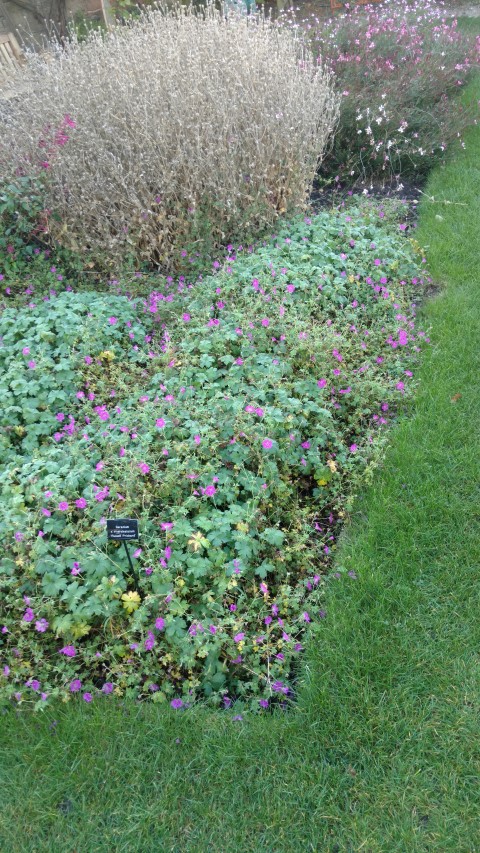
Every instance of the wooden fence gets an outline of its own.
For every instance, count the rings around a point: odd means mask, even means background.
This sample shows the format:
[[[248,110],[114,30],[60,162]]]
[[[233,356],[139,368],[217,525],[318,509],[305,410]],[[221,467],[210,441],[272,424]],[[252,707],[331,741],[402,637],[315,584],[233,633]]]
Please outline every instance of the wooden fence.
[[[5,34],[0,33],[0,87],[8,82],[22,66],[24,62],[24,55],[15,37],[12,33]]]

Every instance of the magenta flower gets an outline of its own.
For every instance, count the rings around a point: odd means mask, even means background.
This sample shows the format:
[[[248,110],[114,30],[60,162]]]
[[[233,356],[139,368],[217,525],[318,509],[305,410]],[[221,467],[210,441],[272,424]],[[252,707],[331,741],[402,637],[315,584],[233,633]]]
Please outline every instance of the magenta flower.
[[[64,501],[60,501],[58,505],[58,510],[63,511],[68,511],[69,507],[69,506],[68,502]]]
[[[85,498],[81,497],[75,501],[75,506],[79,509],[83,509],[87,506],[87,502]]]
[[[51,515],[51,511],[46,508],[42,507],[41,510],[42,514],[47,517],[50,517]]]
[[[148,631],[147,633],[147,637],[144,643],[145,649],[150,652],[153,648],[155,644],[155,639],[154,635],[152,631]]]
[[[32,608],[28,607],[25,612],[22,618],[22,621],[24,621],[28,623],[33,621],[35,617]]]
[[[49,622],[44,618],[40,618],[42,619],[36,621],[35,626],[35,628],[37,631],[42,633],[46,631],[49,626]]]
[[[280,692],[286,694],[288,693],[289,688],[285,685],[284,685],[282,681],[278,680],[276,680],[272,685],[272,690],[275,692]]]
[[[69,688],[71,692],[76,692],[80,691],[82,687],[82,682],[78,679],[74,679],[70,684]]]
[[[272,439],[266,438],[262,441],[262,447],[267,450],[271,449],[273,445],[273,441],[271,440]]]
[[[245,634],[242,632],[238,633],[234,636],[234,642],[238,643],[244,640]]]
[[[175,709],[179,709],[183,707],[183,701],[179,698],[174,698],[170,703],[171,707]]]
[[[35,369],[36,367],[36,362],[33,360],[32,360],[28,362],[28,368],[31,369]]]
[[[268,327],[270,322],[268,318],[263,318],[261,322],[263,327]]]
[[[166,424],[165,420],[162,418],[160,418],[156,420],[156,427],[159,428],[164,428]]]
[[[142,473],[146,475],[147,474],[150,472],[150,467],[145,463],[143,462],[138,464],[138,467]]]
[[[162,617],[158,617],[155,622],[155,628],[159,631],[163,631],[165,627],[165,622],[163,618]]]
[[[88,703],[91,703],[93,699],[92,694],[88,692],[85,692],[83,695],[83,700]]]
[[[72,645],[68,645],[59,650],[59,654],[63,654],[68,657],[72,657],[76,656],[76,650],[74,646]]]
[[[118,322],[117,318],[113,316],[112,316],[108,318],[108,320],[109,324],[114,325]]]
[[[356,444],[351,444],[349,448],[350,452],[354,453],[354,452],[358,451],[356,450],[358,449]]]
[[[191,317],[191,315],[187,313],[184,313],[182,316],[182,320],[187,323],[188,322],[190,321]]]

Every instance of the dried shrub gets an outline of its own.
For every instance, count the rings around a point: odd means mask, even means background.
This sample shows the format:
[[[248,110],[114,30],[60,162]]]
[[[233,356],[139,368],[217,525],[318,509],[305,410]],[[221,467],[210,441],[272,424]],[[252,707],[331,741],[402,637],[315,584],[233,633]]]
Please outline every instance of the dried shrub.
[[[0,144],[0,164],[12,168],[41,163],[48,173],[46,206],[57,214],[49,223],[51,236],[70,248],[88,253],[98,263],[115,264],[128,257],[136,264],[145,261],[169,269],[182,249],[203,254],[230,239],[244,239],[271,226],[280,214],[302,209],[317,167],[337,120],[338,98],[333,93],[330,73],[318,66],[301,36],[262,17],[223,13],[210,4],[201,14],[193,8],[162,4],[129,25],[116,27],[109,33],[92,33],[82,44],[74,39],[51,57],[32,56],[25,82],[28,94],[9,110]],[[46,166],[39,144],[50,128],[58,126],[67,114],[76,124]]]

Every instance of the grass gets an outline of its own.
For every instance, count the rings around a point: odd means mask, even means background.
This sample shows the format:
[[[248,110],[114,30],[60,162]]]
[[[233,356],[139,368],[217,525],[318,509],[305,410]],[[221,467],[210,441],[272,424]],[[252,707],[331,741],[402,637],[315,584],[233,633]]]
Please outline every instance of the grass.
[[[220,853],[318,851],[333,853],[419,853],[425,851],[469,853],[478,849],[480,817],[478,721],[479,699],[479,598],[480,368],[479,333],[480,131],[474,130],[458,160],[432,176],[421,211],[418,239],[427,246],[431,272],[442,288],[423,310],[423,321],[432,327],[432,345],[423,361],[421,386],[412,415],[395,428],[383,470],[360,498],[339,552],[342,564],[355,569],[359,580],[343,579],[330,591],[324,628],[308,651],[298,709],[293,713],[233,722],[231,716],[195,710],[186,714],[111,702],[88,707],[76,703],[36,716],[6,714],[0,724],[0,849],[5,853],[123,851],[216,851]],[[478,81],[470,92],[480,98]]]

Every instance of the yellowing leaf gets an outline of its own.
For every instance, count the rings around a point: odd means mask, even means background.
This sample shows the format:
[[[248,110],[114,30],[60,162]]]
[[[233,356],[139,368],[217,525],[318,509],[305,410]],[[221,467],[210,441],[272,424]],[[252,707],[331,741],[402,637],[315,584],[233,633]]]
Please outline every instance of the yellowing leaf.
[[[130,591],[123,594],[121,597],[123,604],[123,606],[129,614],[136,610],[141,602],[141,599],[139,593],[135,591]]]

